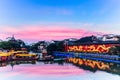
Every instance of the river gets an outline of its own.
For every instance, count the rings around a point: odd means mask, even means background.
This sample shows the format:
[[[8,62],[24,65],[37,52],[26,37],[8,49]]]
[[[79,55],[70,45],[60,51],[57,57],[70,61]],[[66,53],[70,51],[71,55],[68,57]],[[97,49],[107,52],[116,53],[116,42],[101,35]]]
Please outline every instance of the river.
[[[110,71],[110,69],[107,70],[103,69],[105,70],[95,69],[97,68],[93,69],[89,67],[91,66],[87,65],[83,65],[85,66],[80,65],[80,66],[70,63],[61,61],[57,62],[58,61],[54,62],[53,61],[49,62],[45,62],[29,61],[11,61],[13,62],[8,62],[0,63],[0,80],[109,80],[107,79],[112,80],[120,80],[120,71],[119,73],[120,66],[115,64],[116,65],[114,65],[110,63],[109,69],[110,68],[112,69]],[[87,64],[86,62],[85,64]],[[108,63],[107,65],[109,65]]]

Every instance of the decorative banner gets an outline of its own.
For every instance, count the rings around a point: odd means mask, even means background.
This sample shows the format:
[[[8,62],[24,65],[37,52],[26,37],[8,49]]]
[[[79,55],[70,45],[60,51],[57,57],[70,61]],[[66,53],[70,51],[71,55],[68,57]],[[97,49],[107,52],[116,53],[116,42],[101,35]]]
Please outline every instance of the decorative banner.
[[[116,46],[112,44],[94,44],[92,45],[77,45],[67,46],[66,50],[70,52],[96,52],[99,53],[97,52],[102,53],[107,53],[111,47]]]

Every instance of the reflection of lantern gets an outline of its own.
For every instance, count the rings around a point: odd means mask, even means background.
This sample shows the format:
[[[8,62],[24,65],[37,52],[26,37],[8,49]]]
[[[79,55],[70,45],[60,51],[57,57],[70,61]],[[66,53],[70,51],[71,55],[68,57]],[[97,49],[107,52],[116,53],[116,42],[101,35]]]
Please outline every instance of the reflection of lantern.
[[[88,66],[92,68],[97,68],[102,70],[109,69],[110,69],[110,68],[109,64],[105,64],[104,62],[100,62],[96,61],[83,59],[73,58],[69,58],[68,61],[71,62],[75,64]]]
[[[78,61],[79,66],[80,65],[84,64],[83,63],[83,62],[80,58]]]

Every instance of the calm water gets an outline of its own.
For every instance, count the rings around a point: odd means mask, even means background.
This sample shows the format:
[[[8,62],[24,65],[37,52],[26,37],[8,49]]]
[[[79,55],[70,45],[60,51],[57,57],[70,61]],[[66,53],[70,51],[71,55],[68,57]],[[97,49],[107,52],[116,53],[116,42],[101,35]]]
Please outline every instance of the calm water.
[[[91,69],[89,65],[85,65],[88,63],[84,63],[86,64],[82,66],[74,65],[71,63],[61,62],[57,63],[59,62],[44,62],[28,61],[14,61],[12,62],[0,63],[0,80],[109,80],[107,79],[112,80],[120,80],[119,67],[119,65],[115,65],[111,64],[110,67],[112,69],[105,70]]]

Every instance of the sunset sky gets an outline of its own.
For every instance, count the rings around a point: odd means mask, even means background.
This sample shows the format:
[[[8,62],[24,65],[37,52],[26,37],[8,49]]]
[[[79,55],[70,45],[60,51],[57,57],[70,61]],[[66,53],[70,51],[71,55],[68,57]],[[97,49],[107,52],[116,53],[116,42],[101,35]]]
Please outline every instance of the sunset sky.
[[[41,40],[61,40],[67,38],[79,38],[83,36],[87,36],[92,35],[105,33],[103,34],[120,34],[120,0],[0,0],[0,39],[1,39],[5,40],[7,36],[8,37],[14,34],[16,38],[19,38],[26,41],[33,42]]]

